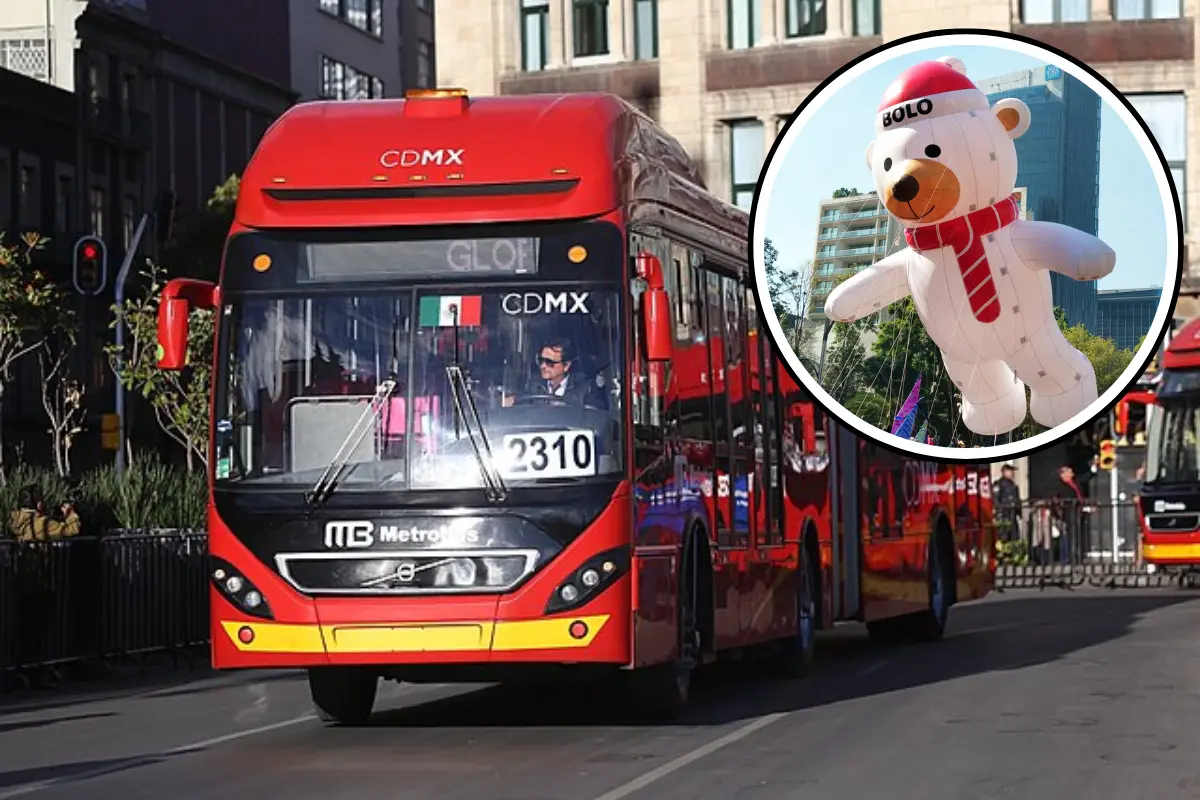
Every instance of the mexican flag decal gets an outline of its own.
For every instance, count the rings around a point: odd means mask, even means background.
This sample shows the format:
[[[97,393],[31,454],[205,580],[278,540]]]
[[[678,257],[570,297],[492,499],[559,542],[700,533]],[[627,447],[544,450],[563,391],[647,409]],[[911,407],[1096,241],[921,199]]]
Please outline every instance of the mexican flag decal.
[[[452,327],[455,323],[455,315],[453,309],[457,308],[457,322],[459,326],[469,327],[482,325],[482,296],[426,296],[421,298],[419,309],[419,327]]]

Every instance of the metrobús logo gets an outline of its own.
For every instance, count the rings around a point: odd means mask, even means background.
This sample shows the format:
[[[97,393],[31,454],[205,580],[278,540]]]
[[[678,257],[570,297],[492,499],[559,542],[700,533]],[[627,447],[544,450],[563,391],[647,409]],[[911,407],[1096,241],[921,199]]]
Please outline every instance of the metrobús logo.
[[[386,169],[401,168],[407,168],[419,166],[463,166],[463,156],[465,149],[437,148],[439,149],[390,149],[383,152],[379,159],[380,165]]]
[[[328,549],[359,549],[371,547],[377,543],[390,544],[406,544],[453,547],[479,544],[482,539],[481,533],[475,527],[461,528],[444,525],[426,528],[420,526],[376,525],[369,521],[331,521],[325,525],[324,545]]]

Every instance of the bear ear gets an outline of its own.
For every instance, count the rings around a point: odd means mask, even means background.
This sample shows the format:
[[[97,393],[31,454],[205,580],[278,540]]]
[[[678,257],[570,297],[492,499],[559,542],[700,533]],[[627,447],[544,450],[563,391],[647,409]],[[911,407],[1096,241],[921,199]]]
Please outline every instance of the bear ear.
[[[1016,139],[1025,133],[1029,128],[1031,117],[1030,109],[1024,102],[1016,98],[1005,98],[1000,100],[992,106],[991,110],[1006,130],[1011,139]]]
[[[868,144],[865,154],[866,162],[869,170],[873,170],[873,166],[872,157],[873,153],[874,141]]]

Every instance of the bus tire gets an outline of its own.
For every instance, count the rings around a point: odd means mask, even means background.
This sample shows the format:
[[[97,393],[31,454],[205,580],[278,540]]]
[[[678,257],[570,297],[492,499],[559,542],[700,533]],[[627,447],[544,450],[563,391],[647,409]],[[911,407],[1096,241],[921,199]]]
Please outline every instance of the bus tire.
[[[950,608],[954,601],[954,571],[952,535],[943,522],[937,526],[929,542],[929,551],[927,562],[928,607],[922,611],[897,617],[874,620],[867,623],[868,634],[872,643],[878,645],[891,645],[934,642],[943,638]]]
[[[818,610],[820,587],[818,566],[814,561],[806,540],[799,548],[797,572],[797,623],[794,635],[777,643],[778,650],[773,671],[778,677],[786,679],[800,679],[810,674],[815,664],[816,632],[819,623]]]
[[[701,656],[701,634],[697,609],[699,566],[700,531],[694,527],[686,536],[679,567],[678,635],[677,658],[671,661],[637,669],[629,674],[631,685],[631,699],[638,715],[651,721],[660,722],[673,720],[681,714],[689,704],[692,673]]]
[[[943,638],[953,600],[955,567],[952,556],[953,548],[948,545],[951,535],[943,525],[939,525],[930,541],[928,564],[929,608],[906,619],[906,638],[916,642],[935,642]],[[947,550],[951,552],[949,564],[947,562]]]
[[[375,672],[354,667],[321,667],[307,669],[310,691],[317,715],[322,721],[345,726],[362,726],[370,720],[377,693],[379,677]]]

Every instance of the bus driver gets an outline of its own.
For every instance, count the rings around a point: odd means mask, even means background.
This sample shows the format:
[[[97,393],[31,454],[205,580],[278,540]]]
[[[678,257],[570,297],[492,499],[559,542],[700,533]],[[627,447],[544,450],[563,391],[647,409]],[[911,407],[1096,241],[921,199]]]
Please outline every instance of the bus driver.
[[[571,372],[576,356],[571,340],[561,337],[550,337],[543,345],[536,360],[539,368],[540,381],[532,381],[524,395],[554,395],[562,398],[564,402],[603,409],[607,406],[605,394],[596,384],[580,374]],[[503,406],[513,406],[517,396],[505,393]]]

